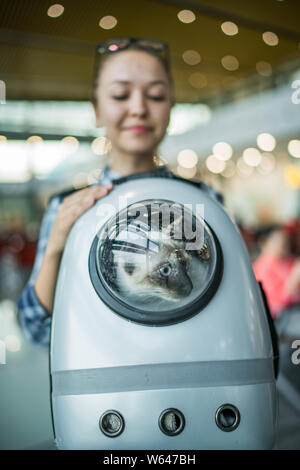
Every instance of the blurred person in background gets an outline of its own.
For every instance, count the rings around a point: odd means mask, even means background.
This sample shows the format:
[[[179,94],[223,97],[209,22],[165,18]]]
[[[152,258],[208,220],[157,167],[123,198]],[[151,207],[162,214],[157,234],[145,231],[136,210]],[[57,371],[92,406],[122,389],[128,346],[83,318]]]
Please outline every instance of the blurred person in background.
[[[265,291],[273,319],[277,319],[286,308],[299,304],[300,309],[300,258],[294,255],[291,249],[291,241],[289,231],[284,226],[275,225],[264,229],[258,235],[259,242],[261,253],[253,264],[254,271],[257,281],[261,282]]]

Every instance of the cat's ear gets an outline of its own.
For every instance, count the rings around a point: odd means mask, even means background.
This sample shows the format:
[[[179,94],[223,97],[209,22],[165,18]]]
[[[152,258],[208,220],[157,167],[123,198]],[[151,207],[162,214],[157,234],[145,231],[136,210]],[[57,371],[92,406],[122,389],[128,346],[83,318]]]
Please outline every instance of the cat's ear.
[[[183,227],[183,218],[184,217],[180,216],[168,225],[166,229],[164,229],[164,232],[171,238],[182,239]],[[173,236],[176,235],[175,237]]]
[[[205,242],[200,249],[196,251],[198,257],[203,260],[209,260],[210,258],[210,251],[208,246]]]

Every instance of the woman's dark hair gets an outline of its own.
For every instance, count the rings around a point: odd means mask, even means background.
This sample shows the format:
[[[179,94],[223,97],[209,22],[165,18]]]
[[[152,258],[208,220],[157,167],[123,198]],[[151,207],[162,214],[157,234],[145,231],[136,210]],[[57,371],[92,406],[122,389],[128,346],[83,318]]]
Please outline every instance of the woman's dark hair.
[[[122,49],[118,51],[112,53],[102,54],[96,53],[94,65],[94,69],[93,84],[91,96],[90,101],[94,104],[95,108],[97,104],[97,93],[99,78],[101,72],[104,67],[105,63],[112,57],[123,52],[130,50],[135,50],[145,52],[156,58],[160,62],[164,69],[168,77],[170,84],[171,88],[173,88],[173,81],[170,68],[170,63],[168,58],[160,55],[156,53],[153,49],[149,48],[137,43],[134,43],[129,45],[126,49]]]

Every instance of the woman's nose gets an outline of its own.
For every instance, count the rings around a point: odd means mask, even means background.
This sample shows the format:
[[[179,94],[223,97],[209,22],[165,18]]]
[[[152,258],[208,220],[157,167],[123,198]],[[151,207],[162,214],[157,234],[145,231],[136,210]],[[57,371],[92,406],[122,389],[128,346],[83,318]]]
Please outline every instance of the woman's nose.
[[[137,93],[133,94],[131,99],[129,103],[129,111],[131,115],[142,116],[146,115],[148,110],[146,100],[144,96],[140,93]]]

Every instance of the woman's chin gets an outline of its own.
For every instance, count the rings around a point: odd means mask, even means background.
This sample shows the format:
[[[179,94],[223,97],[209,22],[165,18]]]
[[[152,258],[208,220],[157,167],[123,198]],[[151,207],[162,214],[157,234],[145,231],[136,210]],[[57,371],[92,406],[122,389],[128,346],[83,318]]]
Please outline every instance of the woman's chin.
[[[151,145],[152,146],[146,145],[136,144],[134,145],[129,145],[125,147],[123,147],[123,150],[128,154],[130,154],[138,156],[146,156],[153,155],[155,152],[155,147]]]

